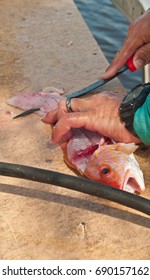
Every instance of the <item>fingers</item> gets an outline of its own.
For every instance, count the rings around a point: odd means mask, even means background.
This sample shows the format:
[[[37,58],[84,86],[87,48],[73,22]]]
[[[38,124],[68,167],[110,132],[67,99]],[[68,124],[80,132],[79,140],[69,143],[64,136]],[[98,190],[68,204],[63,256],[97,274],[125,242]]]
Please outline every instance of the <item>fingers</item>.
[[[42,120],[44,123],[51,124],[55,124],[57,122],[58,116],[58,109],[56,109],[52,111],[46,114],[47,115],[43,117]]]
[[[115,75],[121,67],[122,67],[126,64],[128,60],[135,52],[140,45],[142,45],[142,41],[138,38],[136,38],[133,40],[130,39],[132,38],[127,38],[124,43],[121,49],[117,54],[115,58],[110,65],[106,70],[105,74],[103,75],[103,79],[106,79],[111,77]]]
[[[55,125],[52,131],[52,142],[57,143],[68,140],[70,137],[71,128],[77,128],[84,127],[90,130],[97,131],[100,129],[99,122],[101,122],[101,118],[104,122],[104,110],[106,115],[106,120],[109,116],[110,112],[106,112],[106,108],[108,103],[110,104],[109,109],[113,106],[113,102],[117,103],[121,101],[120,100],[121,96],[109,91],[109,92],[105,91],[98,95],[98,94],[83,99],[75,98],[71,100],[71,106],[74,112],[70,113],[66,112],[65,99],[60,103],[57,109],[50,112],[43,118],[43,122]]]
[[[110,65],[106,70],[105,74],[103,75],[103,79],[106,79],[111,77],[115,75],[120,68],[126,64],[128,59],[133,55],[134,55],[133,62],[136,69],[138,69],[150,62],[149,61],[148,58],[149,50],[150,34],[149,30],[150,18],[150,10],[146,12],[140,17],[132,23],[130,25],[128,31],[127,37],[126,37],[122,47],[115,57],[111,64]],[[138,55],[140,51],[141,55]]]
[[[149,43],[147,44],[146,44],[140,48],[139,48],[134,57],[134,58],[133,62],[136,68],[136,69],[140,69],[141,68],[145,65],[149,63],[150,63],[150,43]]]
[[[54,128],[52,132],[52,142],[55,144],[61,143],[61,142],[69,140],[69,139],[71,135],[71,129],[74,128],[82,128],[80,127],[88,128],[88,124],[90,121],[90,124],[89,129],[92,125],[92,121],[89,115],[91,114],[77,112],[75,113],[70,113],[66,114],[59,119]]]
[[[67,112],[66,105],[66,99],[62,100],[59,103],[59,105],[57,109],[50,111],[47,115],[43,117],[42,121],[46,123],[53,124],[55,124],[61,115],[65,114]]]
[[[43,121],[47,123],[56,124],[53,128],[51,137],[52,143],[57,144],[61,144],[67,141],[71,138],[72,134],[73,128],[84,128],[93,131],[97,132],[105,136],[113,139],[116,141],[131,142],[135,141],[135,142],[139,141],[126,130],[124,126],[125,125],[120,122],[120,118],[118,114],[118,108],[122,99],[119,93],[117,95],[112,92],[103,92],[99,95],[94,95],[91,97],[84,99],[72,99],[72,104],[73,108],[77,112],[70,113],[66,112],[65,101],[59,106],[57,110],[53,110],[52,112],[48,113],[46,117],[43,118]]]
[[[67,112],[66,103],[66,99],[60,101],[57,109],[51,111],[43,117],[42,121],[46,123],[53,124],[54,124],[65,114],[69,112]],[[87,105],[88,107],[88,101],[87,103],[85,98],[83,102],[83,99],[74,98],[70,100],[71,104],[71,107],[74,112],[76,112],[80,111],[80,108],[82,108],[82,111],[86,110]]]
[[[71,128],[77,128],[86,126],[86,122],[90,121],[89,120],[89,114],[88,112],[88,117],[86,111],[88,111],[88,109],[91,109],[91,102],[88,102],[89,98],[85,99],[80,99],[76,98],[71,100],[71,106],[74,112],[75,113],[70,113],[66,112],[66,100],[62,100],[59,104],[58,108],[50,112],[45,116],[44,116],[42,120],[44,123],[51,124],[55,125],[52,130],[52,134],[51,137],[52,143],[56,144],[59,143],[59,144],[66,141],[70,139],[72,135]],[[82,113],[79,113],[80,109],[82,110]]]
[[[83,112],[85,112],[89,110],[89,109],[92,110],[92,108],[95,108],[95,98],[88,97],[88,98],[81,99],[79,98],[75,98],[71,99],[71,107],[74,113],[75,112],[79,112],[81,110]],[[51,124],[55,124],[64,114],[68,114],[67,110],[66,109],[66,99],[61,101],[60,102],[58,108],[50,112],[45,116],[43,117],[42,121],[45,123]],[[91,101],[91,102],[88,101],[92,100]]]

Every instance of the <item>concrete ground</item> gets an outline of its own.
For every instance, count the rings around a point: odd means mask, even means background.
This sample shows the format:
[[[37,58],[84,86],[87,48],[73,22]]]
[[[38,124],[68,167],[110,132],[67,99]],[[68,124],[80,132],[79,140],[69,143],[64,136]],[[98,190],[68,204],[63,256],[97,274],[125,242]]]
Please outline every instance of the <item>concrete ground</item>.
[[[99,79],[108,64],[104,56],[84,22],[74,4],[72,0],[6,0],[0,0],[0,108],[0,160],[2,161],[28,165],[57,171],[74,175],[73,171],[68,168],[64,162],[62,152],[59,147],[49,144],[49,134],[45,126],[35,114],[26,118],[19,119],[13,122],[11,116],[4,117],[5,110],[10,110],[17,113],[21,111],[5,104],[5,99],[24,91],[38,91],[48,86],[52,86],[65,89],[66,94],[82,88]],[[150,220],[147,215],[112,202],[58,187],[24,180],[0,176],[0,259],[84,259],[150,259]],[[143,196],[150,199],[150,178],[149,165],[150,149],[140,147],[135,156],[139,162],[144,173],[146,188]],[[124,92],[118,80],[116,79],[103,88]]]

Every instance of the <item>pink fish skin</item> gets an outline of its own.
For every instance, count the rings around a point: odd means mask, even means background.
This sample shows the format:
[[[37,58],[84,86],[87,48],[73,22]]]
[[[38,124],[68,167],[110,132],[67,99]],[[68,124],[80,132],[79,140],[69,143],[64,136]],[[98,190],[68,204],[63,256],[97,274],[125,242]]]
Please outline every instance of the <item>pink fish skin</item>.
[[[26,110],[37,108],[40,108],[40,110],[36,112],[41,116],[43,116],[48,112],[52,110],[57,108],[59,103],[61,99],[64,99],[64,97],[60,96],[60,91],[62,95],[62,93],[64,93],[59,90],[55,89],[56,88],[50,88],[50,92],[46,92],[42,91],[40,92],[24,93],[14,96],[11,98],[6,100],[6,103],[13,106],[21,109]]]
[[[111,140],[98,134],[96,142],[91,141],[92,137],[93,132],[87,132],[92,136],[86,147],[85,143],[86,141],[82,136],[83,144],[79,136],[80,147],[77,142],[73,132],[71,140],[67,143],[61,145],[64,155],[64,159],[68,165],[77,170],[81,174],[90,179],[97,182],[133,193],[142,193],[145,189],[143,174],[138,163],[134,157],[133,153],[138,147],[134,143],[126,144],[122,143],[118,143],[114,144]],[[79,130],[75,132],[80,135],[80,133],[86,134],[86,130],[83,129],[82,131]]]
[[[145,189],[144,183],[143,174],[135,158],[132,153],[137,147],[137,146],[132,143],[130,144],[116,143],[118,144],[112,144],[105,146],[101,146],[93,153],[88,162],[84,172],[85,176],[91,178],[95,181],[103,183],[114,187],[120,189],[128,191],[135,193],[142,193]]]
[[[83,128],[79,129],[72,129],[72,138],[67,142],[60,145],[64,154],[64,159],[68,165],[77,170],[82,175],[87,177],[92,180],[120,189],[128,191],[134,193],[139,193],[143,192],[145,188],[144,183],[143,174],[133,154],[137,147],[134,143],[129,144],[119,143],[114,143],[114,141],[95,132],[89,131]],[[65,97],[60,96],[60,90],[55,89],[48,92],[49,91],[44,92],[44,91],[37,93],[23,93],[6,100],[7,104],[26,110],[34,108],[40,108],[40,115],[43,115],[52,110],[57,108],[59,101]]]

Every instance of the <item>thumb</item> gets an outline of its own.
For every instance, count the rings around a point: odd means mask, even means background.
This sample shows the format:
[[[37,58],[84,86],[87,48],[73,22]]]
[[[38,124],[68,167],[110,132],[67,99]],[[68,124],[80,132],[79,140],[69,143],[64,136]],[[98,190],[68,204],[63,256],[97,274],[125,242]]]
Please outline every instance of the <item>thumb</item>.
[[[135,54],[133,59],[133,63],[136,68],[136,69],[140,69],[141,68],[145,65],[149,63],[150,63],[150,43],[146,44],[137,50]]]

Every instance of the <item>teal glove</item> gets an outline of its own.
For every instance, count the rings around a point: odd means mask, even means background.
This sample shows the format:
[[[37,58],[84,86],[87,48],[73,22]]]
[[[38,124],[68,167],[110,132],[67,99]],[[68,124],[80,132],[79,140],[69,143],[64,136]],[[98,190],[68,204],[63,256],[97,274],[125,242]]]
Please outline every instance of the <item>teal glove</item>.
[[[145,145],[150,145],[150,94],[149,94],[145,101],[143,105],[136,110],[138,111],[135,112],[133,125],[134,129],[141,140]]]

